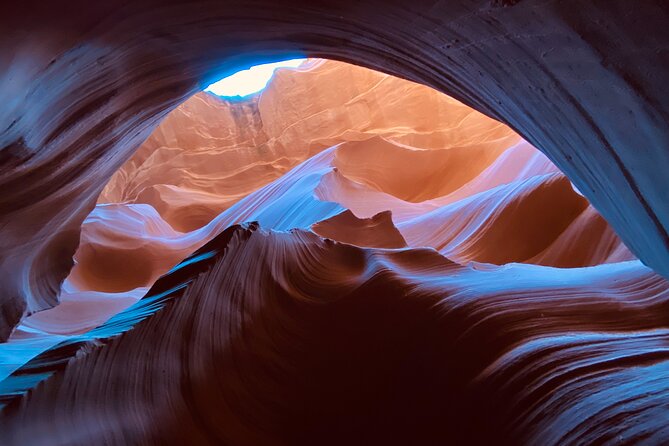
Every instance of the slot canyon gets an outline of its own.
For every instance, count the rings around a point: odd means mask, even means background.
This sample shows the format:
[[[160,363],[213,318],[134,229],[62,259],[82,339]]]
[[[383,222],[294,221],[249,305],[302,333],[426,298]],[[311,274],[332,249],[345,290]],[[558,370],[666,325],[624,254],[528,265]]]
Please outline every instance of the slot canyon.
[[[98,2],[28,0],[5,6],[0,18],[0,407],[0,445],[604,445],[669,444],[669,91],[669,3],[662,1],[493,0],[226,1],[147,0]],[[223,94],[214,87],[263,67],[267,75],[257,88]]]

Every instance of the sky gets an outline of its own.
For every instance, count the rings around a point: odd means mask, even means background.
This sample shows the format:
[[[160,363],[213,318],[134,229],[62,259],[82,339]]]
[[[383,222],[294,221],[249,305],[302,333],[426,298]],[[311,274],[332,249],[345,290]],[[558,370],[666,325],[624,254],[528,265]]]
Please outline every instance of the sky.
[[[257,65],[247,69],[239,71],[208,86],[205,90],[224,97],[247,96],[260,91],[266,87],[274,72],[277,68],[286,67],[297,67],[307,60],[305,59],[292,59],[283,61],[265,64]]]

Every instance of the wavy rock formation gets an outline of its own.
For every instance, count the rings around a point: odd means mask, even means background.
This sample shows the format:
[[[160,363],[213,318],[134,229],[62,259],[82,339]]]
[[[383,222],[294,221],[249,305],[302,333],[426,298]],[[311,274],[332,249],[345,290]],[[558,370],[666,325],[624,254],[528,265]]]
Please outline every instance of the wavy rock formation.
[[[408,146],[380,137],[341,145],[337,151],[334,165],[349,179],[409,202],[420,202],[448,195],[461,187],[477,176],[511,144],[502,145],[491,148],[486,134],[479,134],[479,140],[483,143],[464,146],[443,145],[441,149],[427,150],[419,146]],[[409,134],[414,129],[408,129]]]
[[[3,444],[506,444],[664,444],[669,436],[669,281],[669,209],[666,185],[669,97],[665,87],[668,8],[661,3],[489,1],[359,2],[299,1],[279,6],[270,2],[109,2],[87,5],[58,1],[37,7],[29,1],[8,5],[1,18],[0,81],[0,342],[0,383],[0,437]],[[268,90],[250,101],[229,102],[194,92],[239,65],[298,53],[352,61],[409,79],[419,84],[335,62],[316,62],[298,71],[280,71]],[[445,92],[508,125],[489,118],[438,92]],[[636,260],[612,227],[642,260]]]
[[[322,236],[360,246],[390,248],[406,247],[404,233],[413,246],[432,246],[461,262],[474,260],[501,263],[527,260],[529,250],[549,252],[571,262],[570,266],[580,266],[577,254],[582,246],[569,243],[569,237],[608,239],[609,245],[591,247],[588,252],[596,260],[607,261],[611,250],[617,249],[618,260],[633,258],[607,226],[584,224],[585,218],[602,219],[596,213],[588,212],[587,203],[547,161],[539,162],[536,156],[521,158],[516,174],[506,168],[506,180],[516,180],[485,190],[485,186],[495,186],[494,173],[502,166],[508,166],[513,153],[526,153],[533,149],[527,145],[515,146],[505,152],[478,176],[451,194],[421,203],[411,203],[346,179],[335,165],[345,144],[329,149],[303,163],[276,181],[244,198],[201,229],[184,234],[173,230],[151,206],[143,204],[100,204],[84,223],[81,246],[75,258],[77,263],[63,288],[63,304],[27,318],[19,327],[8,345],[0,349],[0,378],[10,375],[32,358],[61,342],[68,342],[137,301],[151,283],[179,260],[231,224],[255,219],[274,229],[307,228]],[[369,218],[360,218],[334,203],[322,200],[316,191],[323,190],[333,176],[338,176],[358,188],[336,192],[343,203],[369,193],[386,196],[386,200],[372,199],[365,204],[412,211],[395,228],[390,210]],[[558,232],[547,230],[546,223],[559,229],[570,225],[561,236],[566,242],[552,241]],[[420,150],[398,144],[397,149],[421,156]],[[377,140],[372,138],[369,153],[377,157]],[[458,201],[464,191],[475,194]],[[485,191],[476,194],[477,186]]]
[[[666,438],[666,425],[669,383],[668,323],[669,289],[667,282],[637,262],[572,270],[568,276],[552,268],[522,265],[478,269],[459,266],[429,249],[384,250],[359,248],[326,240],[301,230],[288,233],[265,232],[254,225],[231,227],[159,280],[144,299],[94,331],[59,343],[28,363],[3,383],[3,401],[8,404],[1,424],[8,444],[91,444],[103,439],[108,444],[329,444],[382,442],[393,444],[447,442],[562,445],[605,442],[612,439],[655,444]],[[27,397],[16,396],[48,377]],[[72,410],[63,410],[62,401],[67,401]]]
[[[575,191],[567,178],[547,159],[523,140],[497,156],[483,157],[474,149],[470,159],[463,155],[459,163],[426,163],[431,166],[450,166],[458,172],[464,164],[479,173],[465,182],[453,178],[445,167],[438,175],[428,168],[420,168],[425,155],[449,156],[450,149],[427,151],[376,138],[366,142],[344,143],[338,147],[332,164],[337,167],[324,176],[315,193],[321,200],[337,202],[360,218],[367,218],[387,210],[392,211],[393,221],[410,247],[433,247],[450,259],[462,263],[473,261],[498,264],[521,262],[563,267],[593,266],[602,263],[630,260],[634,257],[580,194]],[[412,202],[419,192],[424,201]],[[422,184],[432,185],[425,191],[419,191]],[[457,189],[451,187],[456,181]]]
[[[240,199],[284,174],[291,168],[322,150],[344,141],[361,141],[367,152],[372,150],[370,137],[378,135],[399,142],[408,142],[425,149],[452,149],[429,152],[414,172],[405,172],[406,180],[429,165],[437,177],[449,171],[455,185],[477,172],[473,159],[481,158],[481,166],[520,139],[511,129],[430,88],[371,70],[335,61],[311,60],[298,69],[280,69],[263,92],[246,100],[228,101],[208,93],[198,93],[170,114],[142,145],[133,157],[113,176],[98,199],[99,203],[150,203],[176,231],[188,232],[203,226]],[[356,164],[354,145],[338,155],[338,162]],[[390,155],[391,146],[376,149],[385,156]],[[433,189],[429,183],[421,189],[428,192]],[[338,85],[338,89],[329,89],[326,85]],[[372,175],[365,173],[364,177],[373,181]]]
[[[176,231],[188,232],[203,226],[244,196],[285,172],[288,168],[335,143],[339,143],[332,166],[356,187],[347,193],[326,183],[318,189],[319,198],[340,203],[365,219],[390,209],[413,246],[432,246],[456,261],[474,260],[496,263],[526,261],[545,250],[588,203],[570,190],[565,178],[551,182],[538,175],[559,173],[557,167],[507,127],[427,87],[340,62],[312,60],[298,70],[279,70],[265,91],[244,101],[229,101],[200,92],[169,115],[134,156],[112,178],[98,201],[144,203],[153,206]],[[597,258],[583,264],[570,255],[571,247],[561,254],[571,266],[602,263],[610,253],[593,249]],[[572,229],[583,237],[597,237],[609,227],[595,225],[587,236],[576,228]],[[148,269],[162,273],[178,260],[166,255],[166,264],[157,269],[146,263]],[[611,251],[622,245],[609,229]],[[466,205],[462,200],[484,191],[491,196],[474,198]],[[336,232],[342,241],[353,241],[343,228]],[[622,246],[619,259],[633,258]],[[322,86],[341,83],[345,88],[334,90]],[[413,223],[405,220],[405,211],[417,220]],[[364,187],[393,197],[366,192]],[[520,246],[521,252],[513,253],[513,245]],[[542,263],[552,264],[547,253]],[[148,287],[154,277],[141,283]],[[507,188],[491,192],[497,186]],[[444,207],[459,201],[458,206]]]
[[[632,260],[633,256],[626,247],[603,219],[592,207],[588,206],[569,226],[566,230],[562,232],[554,242],[539,254],[528,260],[528,263],[566,268],[582,266],[592,266],[604,263],[613,263]],[[565,245],[571,247],[571,249],[565,249]]]
[[[283,8],[268,0],[188,3],[114,0],[98,4],[68,0],[47,3],[29,0],[6,5],[0,23],[5,32],[0,50],[0,104],[0,188],[3,192],[0,202],[0,303],[0,339],[5,339],[23,315],[56,305],[61,282],[68,275],[79,238],[79,229],[108,179],[134,152],[166,114],[209,83],[242,65],[299,54],[349,61],[426,84],[508,124],[552,159],[602,214],[639,258],[665,276],[669,276],[669,208],[665,176],[669,163],[669,94],[664,83],[669,74],[666,52],[669,12],[665,2],[652,0],[630,6],[619,2],[527,2],[487,0],[440,2],[432,0],[413,2],[366,0],[357,3],[298,0]]]
[[[197,95],[169,116],[138,152],[114,177],[101,196],[101,202],[117,197],[122,204],[99,204],[84,222],[80,247],[75,256],[75,266],[62,288],[62,306],[28,317],[15,331],[11,343],[24,343],[25,355],[0,362],[7,374],[63,336],[79,335],[135,302],[154,281],[186,256],[231,224],[254,220],[271,229],[309,228],[321,236],[360,246],[390,248],[430,246],[459,263],[474,261],[501,264],[511,262],[534,262],[547,265],[576,267],[634,258],[603,221],[549,160],[505,127],[427,88],[374,72],[366,89],[359,77],[368,70],[332,61],[315,61],[300,70],[279,72],[281,82],[273,81],[265,92],[246,101],[228,102],[203,94]],[[240,200],[224,186],[233,177],[219,174],[214,166],[231,166],[238,190],[252,190],[268,178],[249,174],[244,165],[276,165],[275,154],[293,163],[307,155],[300,140],[291,141],[291,155],[287,149],[269,149],[262,123],[293,115],[290,106],[254,119],[256,128],[250,128],[247,110],[275,109],[265,95],[272,94],[275,102],[282,85],[289,83],[292,94],[314,84],[313,78],[334,72],[348,85],[358,85],[353,101],[363,101],[385,119],[365,136],[356,132],[354,139],[328,149],[297,166],[287,174]],[[420,100],[432,106],[439,95],[440,130],[430,131],[422,120],[387,108],[380,98],[418,108]],[[335,122],[344,121],[351,125],[348,107],[329,108],[333,98],[325,95],[316,103]],[[205,225],[185,234],[171,217],[183,211]],[[410,140],[413,134],[424,135],[416,141],[429,141],[425,135],[435,135],[444,146],[420,148],[396,142]],[[152,194],[159,188],[170,189],[172,199],[155,201]],[[395,86],[381,96],[369,97],[382,83]],[[313,114],[286,124],[290,128],[313,119]],[[217,205],[224,202],[232,207],[217,215]],[[205,212],[193,212],[192,206],[205,208]],[[341,131],[340,140],[352,134]],[[209,202],[198,201],[205,194]]]
[[[406,242],[401,234],[393,224],[390,210],[381,212],[371,218],[365,219],[358,219],[349,209],[340,214],[312,225],[311,230],[315,233],[323,237],[358,246],[384,248],[403,248],[407,246]]]

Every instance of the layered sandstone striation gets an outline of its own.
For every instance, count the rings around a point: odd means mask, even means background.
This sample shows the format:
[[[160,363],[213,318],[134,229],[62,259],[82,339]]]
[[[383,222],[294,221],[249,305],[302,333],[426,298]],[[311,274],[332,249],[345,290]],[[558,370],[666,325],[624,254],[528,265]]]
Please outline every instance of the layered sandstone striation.
[[[392,153],[392,146],[375,148],[369,139],[378,136],[436,151],[405,161],[412,163],[414,171],[403,171],[404,181],[396,183],[396,190],[404,189],[418,171],[422,173],[421,182],[413,182],[413,187],[427,193],[443,195],[443,191],[422,180],[430,175],[436,178],[451,178],[451,189],[471,178],[489,161],[520,138],[509,128],[430,88],[367,69],[333,61],[312,60],[296,70],[279,69],[263,93],[244,100],[227,100],[206,92],[198,93],[169,115],[142,145],[136,153],[111,179],[98,199],[99,203],[143,203],[152,205],[176,231],[188,232],[203,226],[238,200],[282,175],[297,164],[327,148],[345,141],[360,142],[365,148],[366,157],[389,157],[399,163],[403,151]],[[364,160],[355,160],[355,145],[338,154],[338,162],[364,166]],[[389,176],[382,172],[386,166],[375,163],[376,174],[365,172],[361,175],[371,182]]]
[[[3,396],[7,404],[1,424],[7,444],[43,443],[92,444],[103,438],[107,444],[314,444],[329,444],[382,442],[392,444],[443,442],[559,445],[603,442],[612,437],[659,444],[664,438],[667,398],[667,313],[669,290],[666,281],[636,261],[566,271],[532,265],[476,268],[458,265],[430,249],[394,249],[362,248],[325,239],[307,231],[267,232],[255,225],[233,225],[159,280],[141,301],[95,330],[60,342],[25,365],[2,385],[18,392],[53,374],[24,400]],[[62,400],[74,409],[63,411]]]
[[[338,62],[312,62],[302,69],[279,71],[267,91],[246,101],[232,102],[199,92],[169,115],[107,184],[83,224],[71,272],[60,288],[61,305],[26,317],[0,349],[0,427],[6,444],[340,444],[344,443],[581,444],[619,440],[657,444],[666,438],[669,283],[635,258],[593,206],[572,183],[546,156],[508,127],[428,87]],[[53,262],[72,262],[67,253],[51,250]],[[53,231],[75,236],[63,230],[77,218],[67,217]],[[127,145],[136,140],[118,128]],[[544,131],[532,128],[531,138]]]
[[[0,226],[2,233],[0,240],[0,339],[5,339],[24,315],[56,305],[61,283],[70,271],[81,225],[109,178],[134,152],[166,114],[210,82],[242,65],[302,55],[342,59],[432,86],[508,124],[551,158],[602,214],[637,256],[661,274],[669,275],[669,218],[667,190],[669,95],[664,82],[669,76],[666,52],[669,12],[664,1],[652,0],[630,6],[619,2],[527,2],[482,0],[442,2],[427,0],[412,3],[370,0],[355,3],[299,0],[284,8],[265,0],[254,2],[235,0],[219,4],[112,0],[101,3],[58,0],[48,3],[31,0],[7,4],[0,19],[0,28],[6,30],[1,47],[0,118]]]
[[[204,92],[194,96],[165,119],[134,156],[115,174],[100,196],[98,205],[85,221],[72,272],[61,288],[63,305],[27,318],[14,334],[13,340],[35,343],[35,355],[56,336],[80,334],[136,301],[159,277],[193,251],[230,225],[253,220],[274,230],[309,229],[322,236],[358,246],[382,248],[431,247],[458,263],[477,262],[499,264],[521,262],[563,267],[582,267],[634,258],[586,199],[574,190],[567,178],[543,155],[507,127],[427,87],[339,62],[313,60],[298,70],[280,70],[263,94],[241,101],[227,101]],[[336,79],[348,87],[348,98],[326,87]],[[374,112],[361,115],[358,123],[352,110],[363,107]],[[7,365],[7,374],[21,364],[19,360]],[[308,95],[313,99],[308,108],[301,100]],[[305,142],[298,138],[312,131]]]

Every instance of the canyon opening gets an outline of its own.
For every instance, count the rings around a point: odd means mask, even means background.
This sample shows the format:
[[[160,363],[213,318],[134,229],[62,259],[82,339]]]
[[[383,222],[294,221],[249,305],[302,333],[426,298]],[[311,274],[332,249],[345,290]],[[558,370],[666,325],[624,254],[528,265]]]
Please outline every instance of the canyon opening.
[[[669,441],[669,249],[667,237],[667,97],[657,84],[665,73],[669,34],[661,26],[669,11],[661,2],[645,2],[632,11],[615,1],[603,5],[553,1],[382,3],[361,1],[356,7],[328,2],[278,7],[262,1],[230,4],[207,15],[177,1],[158,6],[142,1],[112,11],[101,5],[66,15],[51,10],[41,34],[22,34],[33,22],[17,18],[6,44],[14,49],[0,84],[0,157],[4,198],[0,198],[0,444],[236,445],[445,444],[503,445],[664,444]],[[636,70],[651,53],[659,61],[655,69]]]
[[[588,272],[570,269],[623,262],[635,259],[599,214],[547,158],[508,127],[431,88],[342,62],[314,59],[271,63],[243,70],[211,85],[172,111],[105,186],[92,213],[85,219],[73,269],[62,285],[59,306],[27,317],[10,339],[46,337],[45,345],[52,344],[52,335],[77,334],[92,329],[144,296],[156,280],[197,249],[234,225],[257,222],[261,231],[289,232],[295,230],[361,248],[405,249],[426,248],[461,266],[478,269],[511,264],[521,281],[526,271],[522,264],[561,268],[531,268],[527,271],[569,279]]]

